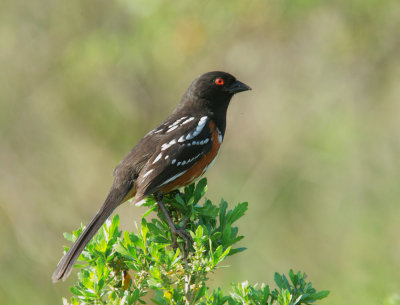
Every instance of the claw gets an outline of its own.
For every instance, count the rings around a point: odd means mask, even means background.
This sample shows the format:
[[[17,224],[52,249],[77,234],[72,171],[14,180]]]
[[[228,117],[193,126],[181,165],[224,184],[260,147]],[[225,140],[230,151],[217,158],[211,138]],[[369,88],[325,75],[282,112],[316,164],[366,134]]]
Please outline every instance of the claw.
[[[185,244],[184,251],[185,249],[185,255],[183,256],[187,257],[190,247],[190,243],[193,243],[193,240],[189,232],[187,232],[184,228],[177,229],[176,227],[172,230],[173,240],[173,246],[175,250],[177,247],[177,241],[176,236],[178,236],[182,238],[184,240]]]

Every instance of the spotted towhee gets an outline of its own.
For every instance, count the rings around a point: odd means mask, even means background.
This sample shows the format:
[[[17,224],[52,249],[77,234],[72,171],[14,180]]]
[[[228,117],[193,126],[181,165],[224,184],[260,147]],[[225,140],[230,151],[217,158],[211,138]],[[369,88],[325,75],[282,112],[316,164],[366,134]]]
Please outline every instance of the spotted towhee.
[[[178,235],[187,240],[185,233],[175,227],[162,202],[163,195],[191,183],[204,174],[213,164],[218,154],[225,133],[227,108],[233,95],[239,92],[250,90],[250,87],[239,81],[233,76],[227,73],[218,71],[206,73],[196,78],[183,95],[180,103],[174,112],[160,125],[148,133],[127,155],[114,170],[114,181],[110,191],[102,206],[72,246],[60,261],[52,277],[54,282],[68,277],[74,264],[85,247],[105,221],[118,206],[133,197],[133,203],[137,203],[153,193],[171,228],[173,235]]]

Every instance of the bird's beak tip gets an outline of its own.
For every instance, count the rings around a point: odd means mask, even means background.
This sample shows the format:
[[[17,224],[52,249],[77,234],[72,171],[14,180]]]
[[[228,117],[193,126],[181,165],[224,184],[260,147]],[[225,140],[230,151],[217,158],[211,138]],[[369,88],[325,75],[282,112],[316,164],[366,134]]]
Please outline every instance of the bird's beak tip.
[[[237,80],[230,86],[229,91],[230,93],[234,94],[245,91],[252,90],[251,87]]]

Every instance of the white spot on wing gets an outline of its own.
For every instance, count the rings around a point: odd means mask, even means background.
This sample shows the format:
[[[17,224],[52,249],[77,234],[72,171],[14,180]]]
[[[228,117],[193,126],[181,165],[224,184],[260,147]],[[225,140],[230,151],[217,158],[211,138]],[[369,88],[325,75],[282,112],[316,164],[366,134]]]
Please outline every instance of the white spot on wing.
[[[180,118],[170,125],[169,126],[168,128],[170,128],[177,125],[183,120],[187,117],[185,116]]]
[[[177,128],[178,128],[178,125],[174,125],[174,126],[171,127],[170,125],[170,127],[167,131],[166,133],[168,133],[172,131]]]
[[[189,159],[181,161],[178,161],[176,165],[179,166],[188,164],[197,159],[204,154],[202,153],[200,153],[195,156]],[[175,158],[171,163],[174,164],[176,160]]]
[[[160,186],[163,186],[176,179],[181,176],[185,173],[186,173],[187,170],[184,171],[179,173],[170,178],[163,182]]]
[[[203,127],[206,122],[208,118],[207,116],[202,116],[204,117],[201,117],[199,121],[198,126],[203,125]]]
[[[174,144],[177,143],[175,139],[172,140],[168,143],[162,145],[161,148],[162,151],[165,150]]]
[[[192,141],[191,143],[187,143],[188,146],[193,145],[202,145],[207,144],[210,140],[211,139],[208,138],[204,139],[200,141]]]
[[[204,127],[206,123],[208,118],[207,116],[202,116],[204,117],[201,117],[195,130],[191,132],[186,135],[186,140],[190,140],[197,136],[199,134],[200,134]]]
[[[221,131],[217,128],[218,136],[219,143],[222,143],[223,139]]]
[[[147,171],[143,176],[143,178],[144,178],[150,174],[153,170],[152,168],[151,170]]]
[[[182,125],[187,123],[195,119],[193,118],[195,117],[191,117],[189,118],[183,122],[182,121]]]
[[[162,155],[162,153],[159,153],[155,159],[154,160],[152,164],[156,163],[157,161],[161,159]]]
[[[188,117],[184,116],[180,118],[175,121],[175,122],[168,126],[168,128],[167,133],[168,133],[179,127],[179,126],[183,124],[184,123],[180,124],[179,123]]]

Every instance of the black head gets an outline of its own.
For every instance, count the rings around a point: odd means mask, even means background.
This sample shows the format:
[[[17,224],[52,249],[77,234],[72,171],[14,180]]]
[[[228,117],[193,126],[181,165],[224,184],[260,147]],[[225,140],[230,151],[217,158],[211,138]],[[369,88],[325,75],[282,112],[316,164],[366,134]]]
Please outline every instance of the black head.
[[[202,108],[207,108],[208,110],[225,112],[233,95],[243,91],[251,90],[251,88],[238,80],[229,73],[218,71],[210,72],[201,75],[194,80],[187,90],[182,100],[182,104],[191,104],[191,106],[198,106]]]
[[[224,134],[226,125],[226,112],[233,95],[243,91],[251,90],[251,88],[245,84],[239,81],[232,75],[228,73],[219,71],[215,71],[202,74],[193,81],[183,96],[180,103],[171,116],[172,119],[176,119],[185,115],[190,116],[202,116],[206,115],[213,119],[217,125],[219,130]]]
[[[243,83],[239,81],[232,75],[228,73],[219,71],[215,71],[213,72],[209,72],[201,75],[194,80],[189,89],[193,95],[195,95],[201,98],[210,99],[226,98],[230,99],[234,94],[244,91],[251,90],[251,88]]]

